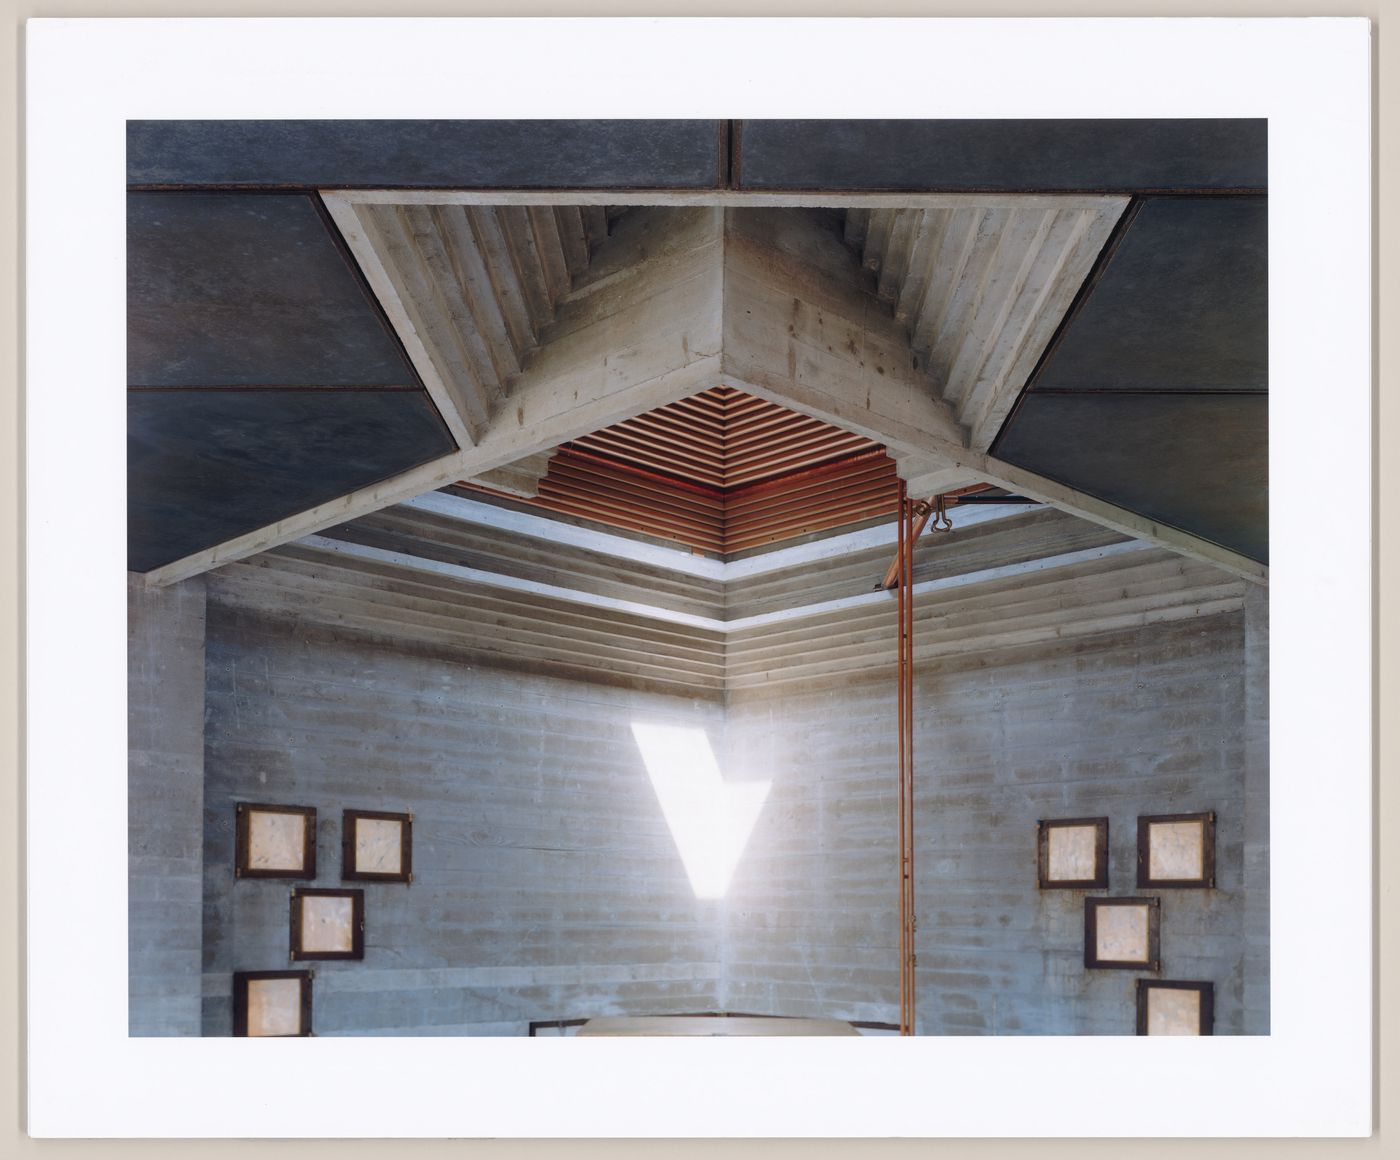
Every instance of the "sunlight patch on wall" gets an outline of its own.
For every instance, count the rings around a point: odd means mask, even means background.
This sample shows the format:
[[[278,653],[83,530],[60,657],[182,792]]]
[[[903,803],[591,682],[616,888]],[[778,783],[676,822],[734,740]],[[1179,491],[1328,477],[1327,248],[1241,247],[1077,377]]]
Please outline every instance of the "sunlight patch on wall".
[[[635,723],[631,726],[650,778],[697,898],[722,899],[771,787],[771,780],[725,783],[706,732],[701,728]]]

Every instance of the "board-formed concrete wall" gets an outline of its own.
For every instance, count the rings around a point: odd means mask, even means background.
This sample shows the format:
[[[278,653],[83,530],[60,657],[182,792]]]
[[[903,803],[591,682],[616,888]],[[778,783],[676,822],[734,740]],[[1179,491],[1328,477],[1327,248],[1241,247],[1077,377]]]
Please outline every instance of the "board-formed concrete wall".
[[[183,1036],[200,1034],[200,960],[203,920],[201,815],[203,790],[205,583],[199,578],[161,589],[148,589],[139,575],[128,578],[128,808],[129,1034],[137,1036]]]
[[[923,662],[916,671],[916,859],[920,1034],[1133,1034],[1135,972],[1084,968],[1084,892],[1037,889],[1034,827],[1039,819],[1106,816],[1110,819],[1110,889],[1094,895],[1161,897],[1161,977],[1215,982],[1216,1034],[1267,1033],[1267,750],[1260,751],[1260,669],[1266,671],[1265,600],[1261,596],[1240,611]],[[894,702],[892,673],[808,687],[752,691],[730,698],[729,751],[771,772],[775,787],[729,897],[727,1000],[738,1009],[862,1019],[893,1019],[897,1004]],[[1136,820],[1139,814],[1217,811],[1217,889],[1139,892],[1136,887]],[[1256,680],[1246,688],[1246,617]]]
[[[318,887],[339,885],[341,812],[348,807],[414,812],[413,885],[366,884],[366,958],[315,965],[317,1034],[525,1034],[530,1023],[605,1015],[724,1011],[890,1021],[896,1017],[893,610],[877,600],[705,639],[653,626],[633,630],[627,614],[531,607],[536,651],[509,655],[510,628],[486,646],[475,635],[494,607],[471,584],[275,551],[208,577],[201,679],[188,675],[161,695],[205,708],[202,818],[180,816],[189,794],[169,803],[173,823],[203,827],[203,1035],[229,1035],[232,971],[287,967],[289,882],[234,880],[233,809],[238,801],[314,806],[318,810]],[[1267,594],[1209,567],[1110,538],[1055,513],[1030,513],[922,545],[917,575],[937,583],[916,604],[920,1029],[924,1034],[1132,1033],[1133,973],[1083,968],[1083,894],[1035,889],[1034,828],[1038,818],[1107,815],[1111,818],[1113,895],[1134,894],[1134,834],[1138,814],[1216,809],[1219,887],[1214,892],[1162,891],[1164,976],[1215,981],[1219,1033],[1268,1031]],[[770,782],[770,788],[725,896],[698,900],[632,726],[640,723],[680,726],[713,749],[725,782]],[[801,571],[727,594],[742,602],[787,600],[800,605],[867,591],[888,553]],[[133,630],[133,689],[158,652],[183,648],[178,632]],[[589,641],[628,619],[611,652],[590,651]],[[942,588],[940,568],[972,579]]]
[[[716,1010],[721,972],[719,904],[695,899],[631,730],[633,721],[684,726],[720,745],[723,707],[716,702],[483,668],[443,649],[394,647],[333,628],[261,616],[210,601],[205,831],[204,1035],[229,1035],[232,971],[287,968],[290,883],[233,878],[233,822],[238,801],[315,806],[318,818],[318,888],[340,885],[341,812],[345,807],[413,812],[414,880],[411,885],[364,883],[366,906],[364,961],[313,963],[316,1034],[525,1035],[531,1021],[602,1015]]]

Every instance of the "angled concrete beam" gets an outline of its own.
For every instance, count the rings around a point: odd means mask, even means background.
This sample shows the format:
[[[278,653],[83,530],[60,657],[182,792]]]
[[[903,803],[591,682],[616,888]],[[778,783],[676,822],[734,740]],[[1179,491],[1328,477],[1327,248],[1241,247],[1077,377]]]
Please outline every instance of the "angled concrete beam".
[[[556,452],[550,451],[539,453],[485,472],[466,481],[522,498],[534,498],[538,496],[540,480],[547,474],[549,462]]]

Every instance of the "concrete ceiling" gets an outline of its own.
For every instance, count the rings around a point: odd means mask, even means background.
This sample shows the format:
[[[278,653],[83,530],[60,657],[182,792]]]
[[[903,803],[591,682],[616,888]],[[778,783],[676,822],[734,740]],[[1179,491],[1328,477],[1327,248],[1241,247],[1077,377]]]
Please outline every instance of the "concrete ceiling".
[[[1265,151],[1263,121],[1061,122],[695,122],[135,122],[129,128],[131,568],[168,581],[463,477],[529,491],[556,447],[714,387],[732,387],[887,448],[916,494],[985,480],[1260,578],[1267,548]],[[902,191],[822,210],[766,208],[743,197],[818,206],[818,191]],[[621,206],[679,198],[731,202],[728,211],[622,210]]]

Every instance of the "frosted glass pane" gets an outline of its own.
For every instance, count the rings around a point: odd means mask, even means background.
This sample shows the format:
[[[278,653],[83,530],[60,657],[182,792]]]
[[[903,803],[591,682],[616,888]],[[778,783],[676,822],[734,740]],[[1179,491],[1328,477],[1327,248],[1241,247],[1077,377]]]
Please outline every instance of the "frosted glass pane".
[[[276,1036],[297,1035],[301,1033],[301,990],[303,983],[299,978],[248,980],[247,1031],[248,1036]]]
[[[1096,910],[1097,954],[1098,959],[1119,962],[1146,962],[1148,958],[1148,905],[1102,906]]]
[[[1147,1035],[1200,1035],[1200,1007],[1201,993],[1195,989],[1149,988],[1148,995]]]
[[[1055,881],[1079,881],[1095,879],[1095,859],[1097,826],[1056,826],[1048,828],[1048,878]]]
[[[353,900],[348,897],[337,897],[302,895],[301,900],[301,949],[305,952],[349,952],[353,950]]]
[[[394,820],[356,818],[355,823],[355,867],[358,872],[387,873],[397,874],[402,872],[401,853],[402,822]]]
[[[300,871],[304,869],[303,863],[305,850],[305,816],[300,814],[274,813],[251,811],[249,819],[249,843],[248,868],[256,870],[277,870]]]
[[[1191,880],[1203,877],[1203,824],[1199,821],[1149,824],[1149,870],[1151,878],[1157,880]]]

